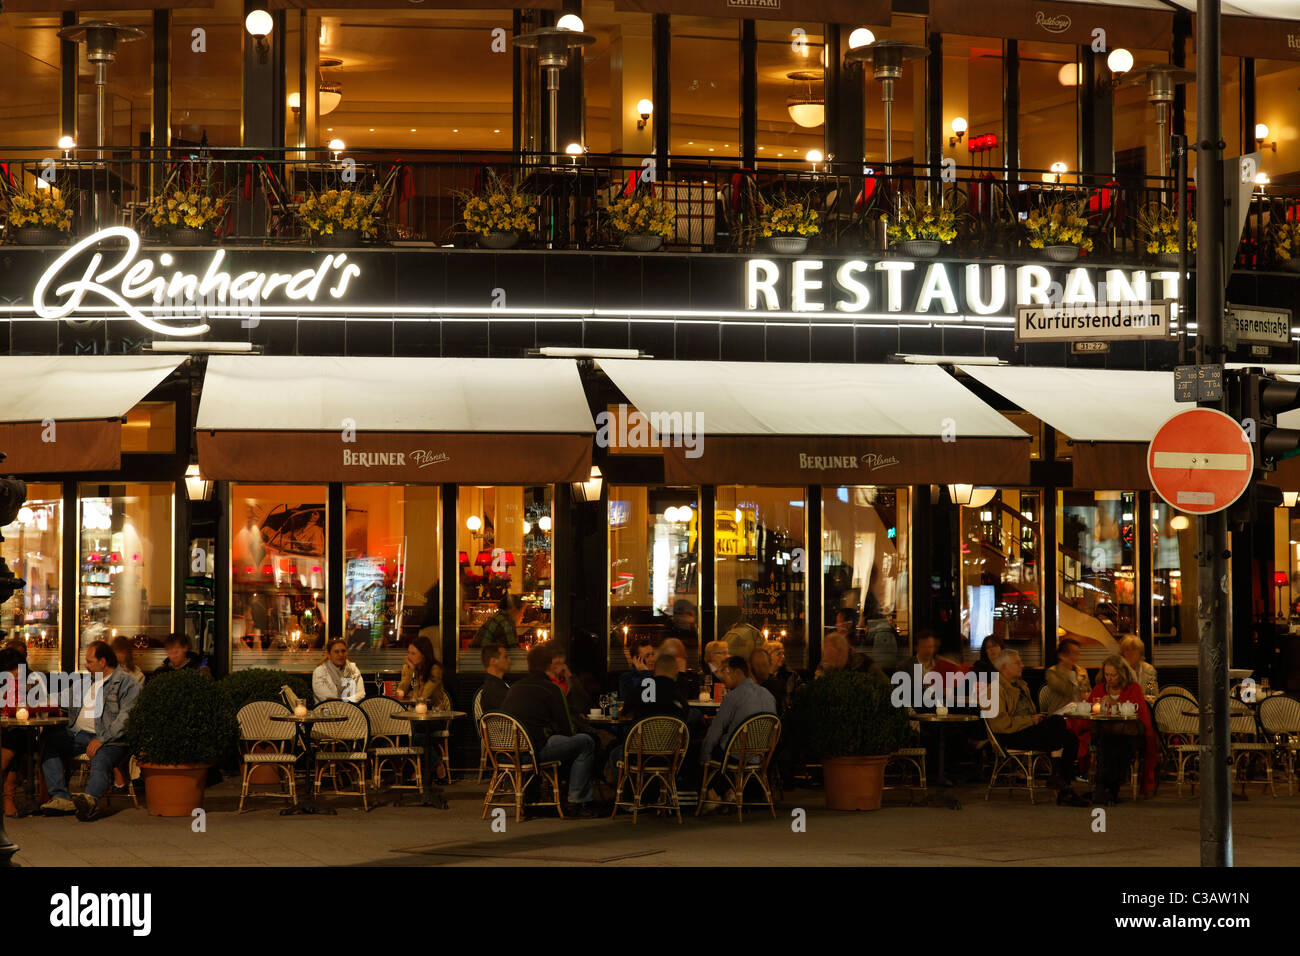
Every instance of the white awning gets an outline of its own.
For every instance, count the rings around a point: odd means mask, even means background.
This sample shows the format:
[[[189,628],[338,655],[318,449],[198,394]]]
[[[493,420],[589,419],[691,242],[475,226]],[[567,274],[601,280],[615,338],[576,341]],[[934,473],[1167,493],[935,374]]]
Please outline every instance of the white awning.
[[[1077,442],[1149,442],[1162,424],[1175,414],[1194,406],[1175,402],[1172,372],[1097,369],[959,365],[959,370]]]
[[[122,417],[179,366],[184,357],[164,357],[147,355],[91,356],[0,356],[0,421],[9,423],[52,421],[88,421]]]

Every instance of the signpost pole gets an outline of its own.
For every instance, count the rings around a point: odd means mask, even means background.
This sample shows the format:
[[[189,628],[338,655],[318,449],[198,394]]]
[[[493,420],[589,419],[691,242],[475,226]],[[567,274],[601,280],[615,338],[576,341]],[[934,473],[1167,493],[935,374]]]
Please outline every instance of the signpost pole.
[[[1201,866],[1232,866],[1232,848],[1228,724],[1228,642],[1229,614],[1227,514],[1221,509],[1198,520],[1198,606],[1200,729],[1200,814]],[[1223,367],[1225,298],[1223,152],[1225,144],[1221,140],[1220,50],[1221,0],[1197,0],[1197,87],[1198,179],[1197,200],[1198,242],[1196,256],[1197,363]],[[1224,410],[1224,400],[1199,404]]]

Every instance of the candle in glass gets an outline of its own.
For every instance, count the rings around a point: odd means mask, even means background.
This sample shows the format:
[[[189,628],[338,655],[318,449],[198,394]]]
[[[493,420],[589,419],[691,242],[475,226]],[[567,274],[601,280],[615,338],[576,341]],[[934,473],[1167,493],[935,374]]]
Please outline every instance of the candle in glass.
[[[307,714],[307,709],[305,705],[301,703],[295,706],[294,711],[295,716],[300,717],[305,717]]]
[[[15,719],[21,722],[29,719],[29,711],[23,707],[19,707],[15,713]]]
[[[420,702],[416,704],[414,709],[416,714],[421,716],[426,714],[428,708],[424,702]]]

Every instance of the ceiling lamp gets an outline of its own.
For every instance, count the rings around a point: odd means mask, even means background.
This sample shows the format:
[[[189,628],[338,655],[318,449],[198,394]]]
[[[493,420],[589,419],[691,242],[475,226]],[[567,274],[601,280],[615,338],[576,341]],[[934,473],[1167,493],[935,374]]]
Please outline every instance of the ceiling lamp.
[[[1061,86],[1066,87],[1076,87],[1081,85],[1082,77],[1082,65],[1076,62],[1063,64],[1058,71],[1058,81]]]
[[[951,499],[955,504],[970,508],[981,508],[991,502],[997,493],[997,488],[981,488],[968,484],[949,484],[947,488]]]
[[[800,70],[786,74],[795,83],[795,91],[787,99],[787,109],[793,121],[799,126],[805,128],[815,128],[823,125],[825,121],[825,106],[824,91],[814,89],[814,83],[824,82],[824,70]]]
[[[320,116],[324,116],[335,110],[340,104],[342,97],[342,90],[341,83],[333,80],[326,80],[321,71],[339,67],[344,63],[341,59],[333,57],[321,57],[318,64],[317,89]]]

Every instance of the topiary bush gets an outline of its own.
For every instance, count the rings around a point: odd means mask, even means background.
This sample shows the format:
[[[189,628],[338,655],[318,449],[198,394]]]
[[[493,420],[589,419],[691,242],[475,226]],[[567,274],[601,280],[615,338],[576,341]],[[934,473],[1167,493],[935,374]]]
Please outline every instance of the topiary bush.
[[[796,695],[789,719],[795,737],[804,753],[816,759],[886,755],[902,747],[910,731],[906,709],[894,707],[891,702],[891,686],[886,682],[857,671],[835,670],[801,688]]]
[[[158,673],[147,682],[129,714],[126,729],[127,744],[143,763],[168,765],[217,763],[228,750],[238,731],[234,712],[212,677],[194,670]]]
[[[235,714],[247,703],[264,700],[279,701],[282,687],[287,683],[300,698],[307,699],[310,691],[310,681],[302,675],[294,675],[284,671],[265,668],[253,668],[234,672],[219,680],[216,686]]]

